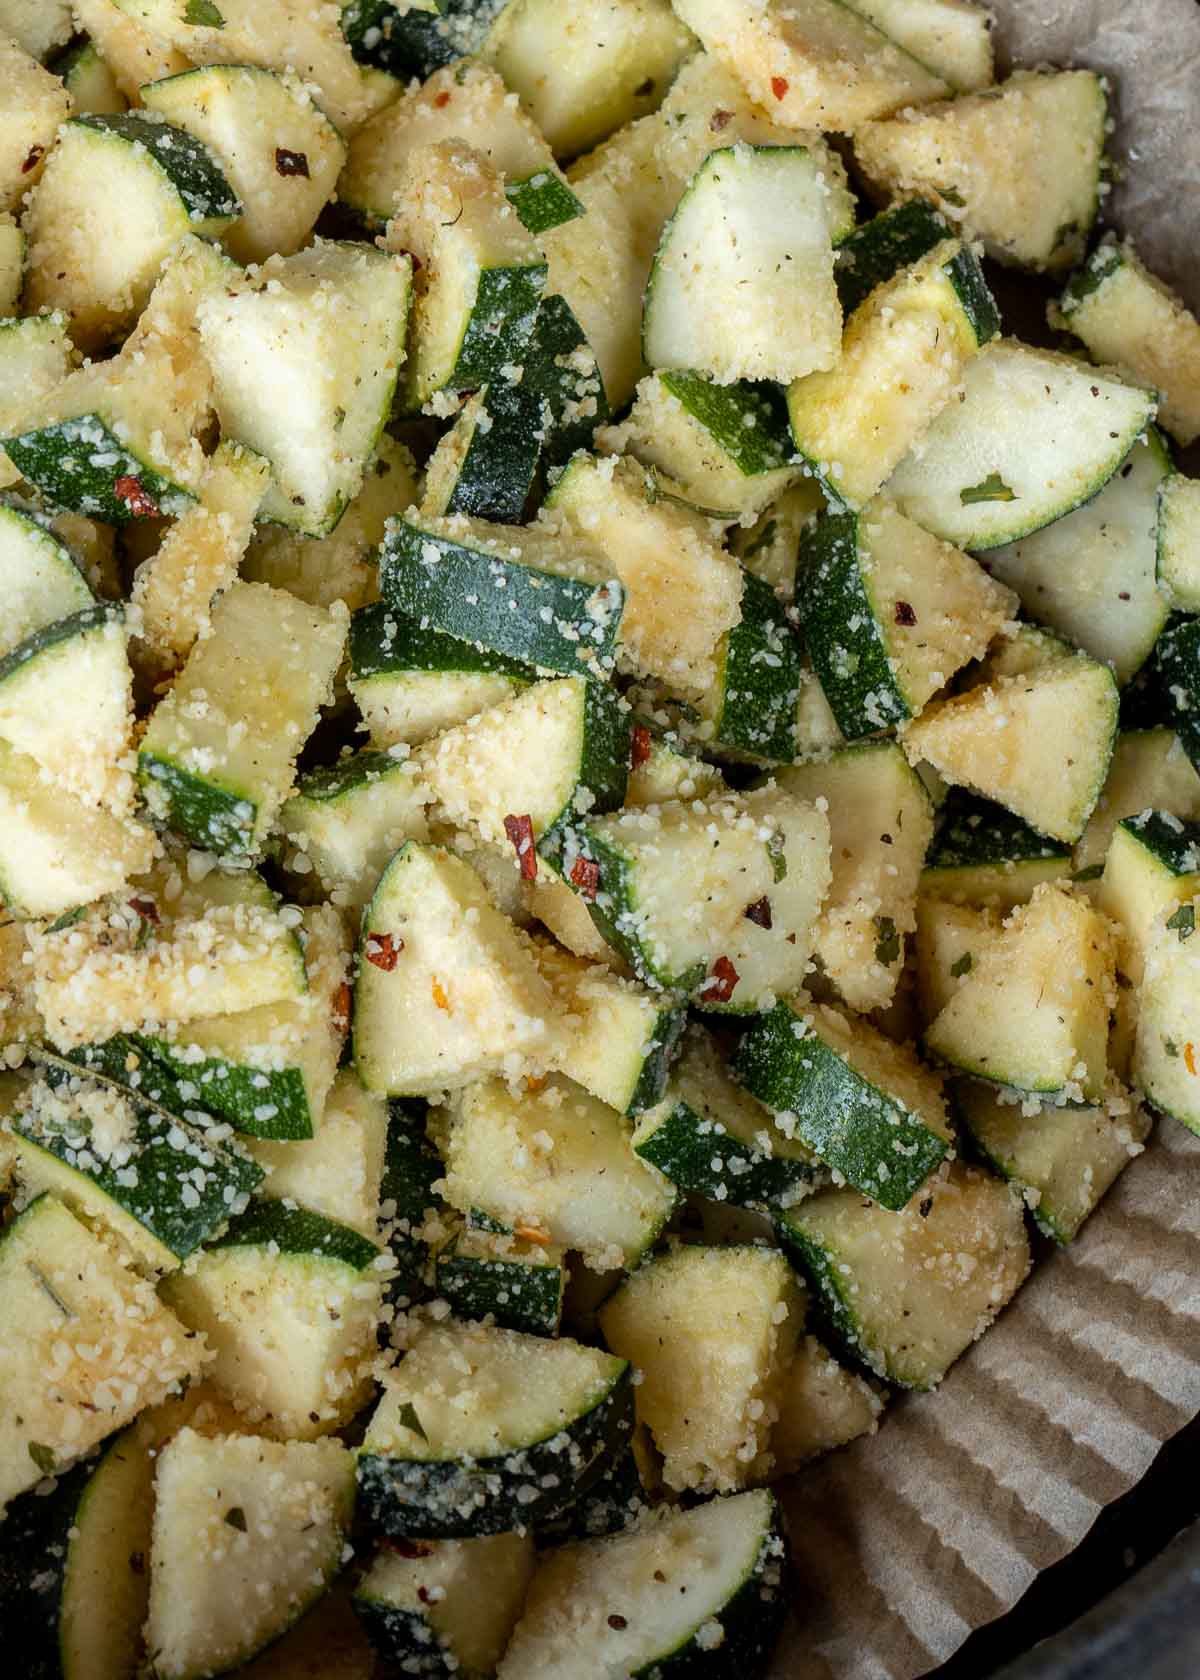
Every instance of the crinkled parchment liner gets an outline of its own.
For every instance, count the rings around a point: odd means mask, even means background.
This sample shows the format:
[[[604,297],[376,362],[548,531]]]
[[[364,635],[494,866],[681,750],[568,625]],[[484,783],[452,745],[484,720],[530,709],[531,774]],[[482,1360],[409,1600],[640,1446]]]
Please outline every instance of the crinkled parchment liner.
[[[1010,1609],[1040,1571],[1074,1548],[1105,1505],[1131,1488],[1146,1471],[1160,1445],[1200,1411],[1200,1141],[1171,1120],[1159,1120],[1146,1153],[1133,1163],[1071,1248],[1041,1264],[1009,1309],[932,1395],[901,1399],[876,1435],[820,1462],[783,1489],[795,1551],[795,1607],[771,1669],[772,1680],[913,1680],[949,1657],[973,1630]],[[1200,6],[1193,0],[996,0],[998,53],[1006,64],[1056,63],[1096,68],[1112,78],[1118,122],[1112,146],[1123,170],[1106,208],[1113,225],[1134,235],[1147,263],[1200,309]]]

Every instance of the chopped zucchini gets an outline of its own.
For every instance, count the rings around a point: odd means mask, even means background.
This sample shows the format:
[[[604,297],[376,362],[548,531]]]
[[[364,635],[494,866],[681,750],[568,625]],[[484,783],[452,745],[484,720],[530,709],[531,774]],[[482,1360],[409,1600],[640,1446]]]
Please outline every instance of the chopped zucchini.
[[[114,0],[72,0],[71,9],[78,28],[84,30],[110,69],[120,91],[131,104],[135,104],[145,83],[184,71],[191,67],[189,59],[143,26]]]
[[[961,1081],[954,1092],[954,1107],[977,1150],[1022,1194],[1040,1230],[1060,1244],[1069,1244],[1129,1162],[1142,1152],[1150,1129],[1150,1117],[1127,1097],[1114,1092],[1102,1108],[1037,1107],[1031,1114],[1028,1105],[975,1081]]]
[[[1145,268],[1131,242],[1118,243],[1111,235],[1094,249],[1086,264],[1073,276],[1057,305],[1050,308],[1051,323],[1073,333],[1097,362],[1120,370],[1131,382],[1155,387],[1160,393],[1159,413],[1162,424],[1184,447],[1200,436],[1200,323],[1175,294]]]
[[[1195,1036],[1198,954],[1190,942],[1196,926],[1196,899],[1169,911],[1160,912],[1145,934],[1145,963],[1143,983],[1138,994],[1138,1018],[1133,1063],[1134,1086],[1157,1108],[1200,1134],[1200,1078],[1197,1073],[1197,1041]]]
[[[650,367],[694,369],[723,385],[739,380],[791,381],[835,365],[840,347],[841,311],[833,278],[833,255],[821,158],[802,147],[740,145],[710,152],[694,175],[661,235],[646,285],[643,320],[643,352]]]
[[[476,872],[445,850],[408,841],[394,856],[364,912],[354,999],[353,1048],[357,1072],[366,1089],[385,1095],[419,1095],[466,1085],[496,1071],[523,1071],[527,1063],[544,1066],[552,1045],[553,998],[518,930],[493,906]]]
[[[382,1397],[368,1424],[357,1465],[359,1507],[369,1522],[394,1538],[470,1538],[525,1529],[562,1513],[627,1445],[633,1422],[633,1387],[627,1362],[565,1338],[543,1338],[479,1324],[426,1328],[397,1367],[388,1373]]]
[[[289,255],[306,242],[320,210],[333,192],[347,151],[336,129],[297,80],[249,64],[213,64],[143,86],[140,103],[204,144],[218,161],[240,206],[240,215],[224,232],[225,244],[239,261],[260,264],[274,254]]]
[[[352,1070],[344,1069],[337,1073],[325,1102],[319,1134],[309,1139],[279,1141],[255,1138],[246,1141],[247,1154],[266,1172],[259,1193],[276,1200],[292,1199],[306,1209],[377,1240],[388,1127],[387,1104],[363,1090]]]
[[[998,907],[961,902],[922,893],[917,902],[917,923],[914,946],[917,1004],[922,1028],[928,1028],[1001,933],[1002,916]]]
[[[1075,847],[1074,864],[1077,875],[1086,879],[1102,869],[1117,822],[1151,808],[1170,812],[1186,821],[1200,820],[1200,780],[1177,734],[1166,728],[1122,730],[1115,739],[1108,775],[1087,827]]]
[[[1096,898],[1097,908],[1117,924],[1122,933],[1120,972],[1136,987],[1142,983],[1146,942],[1155,923],[1167,913],[1191,901],[1200,891],[1200,823],[1185,823],[1170,812],[1148,809],[1119,821],[1113,831]]]
[[[753,1247],[684,1245],[643,1264],[601,1307],[599,1317],[607,1344],[642,1373],[635,1395],[638,1420],[647,1426],[664,1461],[663,1476],[670,1489],[729,1492],[770,1475],[770,1441],[784,1371],[794,1351],[803,1318],[802,1298],[790,1266],[779,1251]]]
[[[202,299],[199,311],[200,336],[213,373],[215,404],[224,430],[270,461],[274,480],[263,502],[260,515],[310,535],[327,536],[361,487],[391,405],[405,347],[411,272],[410,262],[365,244],[319,240],[293,256],[277,256]],[[323,367],[324,378],[313,380],[312,367]]]
[[[1200,612],[1200,481],[1170,472],[1159,484],[1156,575],[1159,588],[1173,607],[1186,612]]]
[[[1108,668],[1084,657],[1067,655],[1023,676],[1006,676],[928,706],[922,716],[907,726],[902,743],[911,762],[928,761],[950,783],[973,788],[1054,839],[1072,843],[1080,837],[1095,806],[1107,775],[1117,723],[1118,701],[1116,685]]]
[[[542,404],[536,381],[511,367],[469,397],[427,465],[421,514],[434,517],[457,513],[503,523],[519,523],[524,514],[541,454]]]
[[[436,1295],[450,1304],[451,1310],[461,1319],[493,1322],[501,1327],[549,1337],[558,1334],[566,1279],[563,1248],[502,1233],[474,1229],[469,1223],[438,1250],[433,1265],[432,1286]]]
[[[630,1123],[581,1087],[556,1075],[515,1095],[502,1080],[494,1079],[466,1088],[451,1108],[445,1140],[446,1198],[464,1213],[476,1208],[522,1236],[579,1251],[592,1269],[630,1268],[653,1245],[673,1207],[675,1195],[672,1183],[632,1151]]]
[[[788,615],[769,585],[747,570],[743,575],[740,622],[722,638],[717,650],[715,679],[710,692],[697,703],[697,737],[721,756],[758,762],[790,763],[804,747],[802,704],[805,672],[803,652]]]
[[[353,1509],[353,1457],[339,1442],[277,1442],[249,1436],[206,1437],[185,1426],[162,1447],[157,1464],[146,1644],[150,1662],[162,1680],[198,1680],[240,1665],[284,1632],[322,1593],[341,1566]]]
[[[888,1209],[902,1209],[952,1150],[953,1140],[938,1077],[922,1064],[910,1047],[891,1042],[862,1018],[850,1018],[826,1006],[811,1007],[799,1000],[777,1004],[771,1013],[760,1017],[740,1040],[732,1062],[733,1073],[753,1095],[771,1109],[781,1130],[799,1140],[850,1184]]]
[[[778,1403],[779,1414],[771,1433],[771,1450],[778,1474],[790,1474],[808,1462],[859,1437],[876,1433],[884,1403],[883,1393],[857,1373],[842,1366],[814,1336],[804,1336],[783,1375]]]
[[[66,332],[67,320],[61,313],[0,320],[0,439],[21,434],[28,416],[35,418],[43,401],[66,377],[70,370],[70,347]],[[0,489],[5,489],[19,482],[24,475],[0,448]]]
[[[918,196],[899,200],[852,230],[838,243],[835,253],[835,280],[845,316],[849,317],[877,287],[892,279],[901,270],[913,266],[952,234],[950,224],[927,200]]]
[[[949,84],[956,93],[974,92],[989,85],[993,80],[992,14],[972,0],[850,0],[852,7],[896,43]]]
[[[798,452],[810,465],[832,505],[859,509],[870,501],[956,393],[969,360],[999,331],[999,314],[971,247],[949,238],[875,289],[848,319],[835,367],[794,380],[787,395],[790,426]]]
[[[61,80],[4,33],[0,38],[0,211],[19,211],[24,195],[40,181],[48,154],[54,147],[58,129],[71,112],[71,99]]]
[[[389,1117],[380,1205],[380,1233],[387,1244],[395,1269],[389,1283],[389,1292],[403,1303],[423,1299],[426,1294],[427,1271],[432,1249],[446,1240],[447,1230],[443,1201],[434,1187],[444,1176],[443,1160],[424,1137],[424,1103],[407,1104],[404,1099],[388,1104]]]
[[[982,950],[952,996],[924,1034],[927,1049],[951,1065],[991,1082],[1033,1092],[1062,1095],[1065,1101],[1100,1101],[1106,1083],[1109,1012],[1115,1003],[1115,943],[1108,923],[1080,897],[1053,883],[1037,887],[1029,904],[1015,909],[1005,921],[1002,932]]]
[[[382,1302],[381,1248],[359,1232],[287,1201],[257,1201],[230,1223],[224,1234],[161,1284],[163,1297],[190,1329],[201,1332],[213,1356],[207,1373],[241,1413],[287,1440],[306,1440],[336,1430],[359,1410],[372,1391],[377,1322]]]
[[[793,485],[750,527],[740,526],[729,533],[729,545],[745,568],[771,587],[781,602],[790,606],[796,593],[798,551],[802,535],[816,514],[825,509],[825,499],[815,480],[807,478]]]
[[[361,751],[299,778],[295,792],[280,811],[276,827],[295,850],[285,861],[288,871],[304,885],[311,874],[316,887],[339,907],[358,909],[370,899],[390,858],[406,839],[425,840],[428,836],[426,812],[431,796],[412,761],[386,752]]]
[[[871,186],[889,195],[908,191],[927,194],[948,219],[984,242],[991,256],[1023,267],[1060,273],[1080,258],[1100,205],[1108,107],[1104,80],[1089,70],[1017,71],[998,86],[925,108],[903,111],[855,133],[855,157]]]
[[[1066,878],[1072,874],[1072,853],[1068,844],[1048,839],[1002,807],[956,789],[950,791],[920,879],[921,891],[965,904],[1009,909],[1027,900],[1040,883]]]
[[[855,132],[863,123],[902,107],[916,105],[947,92],[947,83],[881,32],[866,16],[835,0],[676,0],[676,12],[699,36],[705,47],[733,67],[757,103],[791,127]]]
[[[830,511],[802,535],[797,573],[796,605],[807,646],[824,693],[843,735],[854,740],[916,717],[959,669],[982,655],[1016,609],[1016,598],[963,552],[927,532],[881,497],[860,513]]]
[[[283,590],[239,581],[228,587],[211,610],[210,635],[195,646],[174,685],[154,711],[139,746],[138,773],[147,806],[156,819],[200,847],[231,857],[247,857],[259,852],[295,780],[297,755],[314,727],[340,661],[346,633],[345,614],[311,608]]]
[[[6,657],[32,635],[93,606],[94,597],[79,566],[67,546],[57,539],[44,520],[12,502],[0,502],[0,573],[4,584],[5,614],[0,633],[0,656]]]
[[[119,115],[129,109],[129,103],[113,72],[93,42],[85,37],[80,37],[59,57],[54,60],[53,67],[71,96],[73,112],[78,115]]]
[[[353,1605],[379,1655],[401,1669],[443,1680],[484,1680],[493,1675],[518,1617],[535,1567],[534,1545],[530,1535],[510,1533],[474,1539],[412,1542],[410,1555],[384,1547],[354,1591]]]
[[[15,41],[33,59],[44,60],[69,41],[73,30],[72,10],[69,0],[3,0],[0,11],[5,34]]]
[[[1020,1202],[1007,1186],[977,1169],[955,1164],[947,1176],[932,1178],[923,1197],[897,1213],[866,1201],[852,1189],[827,1189],[779,1219],[779,1236],[807,1272],[840,1339],[854,1357],[891,1382],[923,1391],[937,1386],[952,1363],[977,1339],[1011,1298],[1030,1271],[1030,1252]]]
[[[38,1195],[4,1230],[0,1242],[0,1293],[5,1301],[6,1349],[0,1380],[0,1506],[75,1461],[178,1384],[197,1375],[204,1361],[204,1347],[156,1297],[154,1289],[50,1194]]]
[[[19,225],[6,213],[0,211],[0,319],[10,321],[15,317],[22,287],[25,252],[25,238]]]
[[[893,742],[872,742],[850,747],[778,772],[779,785],[795,797],[825,804],[830,828],[831,883],[816,925],[815,950],[826,975],[853,1009],[868,1010],[889,1004],[904,966],[905,939],[913,932],[916,895],[934,823],[928,794]]]
[[[1194,767],[1200,764],[1200,619],[1178,617],[1168,624],[1155,648],[1159,680],[1165,690],[1175,731]]]

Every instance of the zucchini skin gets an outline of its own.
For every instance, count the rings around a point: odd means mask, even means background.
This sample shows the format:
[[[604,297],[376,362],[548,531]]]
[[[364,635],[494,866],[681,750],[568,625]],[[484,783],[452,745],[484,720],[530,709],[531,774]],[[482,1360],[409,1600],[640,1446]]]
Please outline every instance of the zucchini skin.
[[[178,517],[196,500],[190,491],[159,473],[120,441],[101,415],[92,414],[55,422],[0,441],[16,469],[54,505],[120,527],[153,512]],[[83,470],[68,469],[67,461],[75,463],[84,462]],[[94,466],[94,459],[104,460],[105,466]],[[121,496],[118,487],[124,487],[128,493]]]
[[[1041,834],[1004,807],[959,789],[953,789],[943,809],[942,820],[925,862],[926,871],[970,870],[1033,861],[1047,861],[1060,857],[1069,862],[1070,848]]]
[[[14,1500],[0,1529],[0,1626],[4,1627],[11,1659],[16,1655],[22,1680],[84,1680],[83,1676],[67,1676],[60,1655],[59,1626],[70,1551],[70,1533],[82,1498],[99,1461],[93,1456],[58,1478],[55,1490],[45,1497],[33,1490]]]
[[[631,1117],[638,1116],[654,1106],[662,1099],[679,1044],[687,1024],[687,1006],[683,1001],[666,1005],[657,1016],[653,1030],[653,1037],[656,1047],[644,1062],[635,1087],[624,1112]]]
[[[426,1279],[430,1250],[427,1242],[413,1231],[424,1224],[427,1209],[442,1210],[445,1205],[432,1186],[445,1175],[445,1166],[439,1154],[427,1142],[424,1135],[425,1103],[419,1099],[390,1098],[389,1102],[389,1122],[380,1202],[395,1207],[383,1224],[385,1239],[398,1269],[388,1284],[389,1298],[419,1301],[430,1294]]]
[[[726,1132],[715,1134],[711,1122],[681,1099],[654,1132],[633,1143],[636,1152],[684,1190],[747,1208],[768,1209],[794,1196],[798,1189],[812,1182],[815,1167],[802,1161],[763,1154]]]
[[[1169,623],[1159,639],[1155,652],[1156,669],[1175,730],[1193,766],[1200,769],[1200,619],[1179,617]]]
[[[840,1271],[836,1257],[809,1236],[802,1227],[785,1213],[777,1217],[774,1228],[784,1251],[811,1284],[817,1297],[822,1338],[831,1342],[842,1356],[853,1365],[870,1371],[904,1387],[914,1387],[887,1369],[882,1369],[869,1355],[862,1338],[862,1329],[854,1310],[848,1281]]]
[[[850,1184],[893,1212],[902,1209],[949,1152],[947,1142],[850,1067],[811,1030],[799,1039],[794,1030],[800,1019],[787,1003],[778,1003],[770,1014],[760,1016],[742,1037],[731,1066],[745,1088],[774,1111],[796,1114],[796,1134],[828,1165],[841,1173]]]
[[[359,1510],[368,1524],[394,1538],[468,1538],[512,1531],[516,1512],[523,1526],[537,1526],[564,1513],[593,1486],[607,1467],[627,1448],[634,1424],[632,1371],[627,1367],[596,1404],[551,1437],[498,1457],[459,1461],[403,1460],[360,1450],[357,1468]],[[555,1485],[541,1485],[549,1477]]]
[[[523,381],[516,385],[500,375],[483,392],[480,418],[487,417],[488,426],[474,425],[444,510],[447,515],[459,513],[503,524],[516,524],[522,520],[540,457],[538,394]]]
[[[565,298],[553,292],[542,297],[532,339],[525,356],[525,381],[531,381],[540,398],[544,409],[542,454],[548,465],[564,464],[576,450],[589,448],[595,430],[609,422],[610,408],[602,377],[583,330]],[[591,372],[583,373],[571,364],[584,354],[592,360]]]
[[[561,1317],[565,1272],[561,1265],[536,1265],[502,1257],[488,1258],[457,1254],[453,1241],[434,1261],[433,1293],[449,1302],[457,1317],[479,1320],[490,1315],[498,1326],[545,1337],[556,1335]]]
[[[419,619],[402,614],[383,601],[360,608],[351,614],[348,649],[351,674],[357,679],[395,672],[419,671],[460,673],[465,672],[493,673],[531,682],[536,678],[530,665],[423,624]]]
[[[536,236],[585,214],[585,208],[564,180],[547,168],[521,180],[510,181],[505,188],[506,195],[527,230]]]
[[[381,1249],[358,1231],[298,1206],[289,1207],[285,1202],[267,1199],[252,1203],[243,1213],[231,1221],[226,1231],[209,1246],[210,1250],[243,1247],[264,1248],[273,1243],[280,1254],[309,1255],[339,1263],[360,1271],[370,1266],[380,1255]]]
[[[532,336],[546,277],[545,264],[488,268],[480,273],[475,301],[459,345],[455,364],[442,388],[467,391],[503,377],[501,369],[523,354]]]
[[[218,1056],[195,1061],[179,1056],[170,1040],[150,1034],[135,1034],[137,1048],[154,1060],[175,1083],[193,1083],[198,1092],[194,1105],[226,1121],[241,1133],[259,1138],[303,1140],[314,1136],[313,1117],[302,1071],[294,1066],[265,1070]],[[270,1106],[278,1112],[266,1120],[255,1119],[255,1110]],[[186,1045],[186,1027],[182,1039]]]
[[[143,750],[138,754],[138,778],[144,790],[152,783],[163,802],[165,826],[199,848],[233,858],[251,858],[255,853],[254,832],[258,808],[240,792],[223,787],[218,781],[194,775],[171,760]]]
[[[913,264],[953,233],[951,226],[929,201],[915,196],[891,207],[853,230],[836,248],[835,280],[844,314],[849,315],[875,287],[889,279],[901,269]]]
[[[796,756],[797,705],[804,659],[803,649],[771,587],[750,572],[744,573],[740,623],[726,634],[718,692],[720,696],[715,739],[721,745],[770,762],[791,763]]]

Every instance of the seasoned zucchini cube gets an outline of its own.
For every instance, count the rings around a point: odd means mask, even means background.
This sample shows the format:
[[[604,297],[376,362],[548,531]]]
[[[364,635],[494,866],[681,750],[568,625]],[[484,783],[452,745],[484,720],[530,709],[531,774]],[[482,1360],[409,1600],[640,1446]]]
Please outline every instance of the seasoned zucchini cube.
[[[1001,806],[952,788],[941,813],[941,819],[920,877],[921,892],[967,905],[1008,910],[1030,898],[1035,888],[1044,882],[1068,878],[1072,872],[1072,851],[1066,842],[1051,840]]]
[[[923,1027],[928,1028],[957,991],[962,982],[1001,933],[1002,913],[996,906],[962,903],[922,891],[917,903],[914,949],[916,1002]]]
[[[299,778],[295,792],[280,811],[276,827],[295,851],[285,860],[290,872],[303,886],[310,875],[318,889],[340,907],[357,908],[369,901],[386,865],[405,839],[426,840],[428,833],[426,810],[432,796],[412,760],[371,750],[358,752]]]
[[[1190,761],[1179,736],[1169,728],[1123,729],[1116,737],[1107,778],[1090,820],[1073,853],[1077,876],[1089,879],[1102,872],[1111,839],[1118,821],[1152,808],[1169,812],[1186,821],[1200,820],[1200,778]]]
[[[0,211],[19,211],[23,197],[39,180],[61,124],[70,114],[71,100],[59,77],[44,68],[18,40],[10,39],[6,34],[0,43]]]
[[[1138,999],[1138,1020],[1132,1077],[1136,1088],[1156,1107],[1200,1134],[1200,1101],[1198,1097],[1197,1055],[1200,1051],[1200,1035],[1197,1031],[1197,981],[1200,970],[1197,952],[1191,942],[1196,923],[1197,903],[1194,899],[1167,913],[1162,911],[1145,934],[1145,968]]]
[[[813,1335],[804,1336],[783,1375],[778,1404],[779,1414],[771,1432],[771,1451],[778,1474],[790,1474],[808,1462],[863,1435],[876,1433],[887,1394],[858,1374],[841,1365]]]
[[[923,1197],[901,1211],[890,1211],[850,1189],[826,1189],[778,1220],[779,1236],[807,1272],[841,1340],[853,1356],[888,1381],[919,1390],[935,1388],[956,1359],[982,1334],[1027,1276],[1031,1257],[1020,1202],[1009,1187],[979,1169],[955,1165],[946,1176],[932,1178]]]
[[[1173,607],[1186,612],[1200,612],[1200,481],[1172,472],[1159,485],[1156,576],[1159,588]]]
[[[246,1141],[246,1151],[265,1173],[259,1193],[274,1200],[291,1199],[305,1209],[378,1240],[389,1118],[386,1102],[363,1090],[351,1068],[338,1071],[325,1103],[319,1132],[314,1138],[282,1141],[257,1138]]]
[[[461,1319],[494,1321],[499,1327],[550,1337],[558,1334],[566,1281],[565,1252],[561,1247],[504,1233],[480,1230],[467,1223],[436,1253],[431,1281],[435,1296],[450,1303],[451,1310]]]

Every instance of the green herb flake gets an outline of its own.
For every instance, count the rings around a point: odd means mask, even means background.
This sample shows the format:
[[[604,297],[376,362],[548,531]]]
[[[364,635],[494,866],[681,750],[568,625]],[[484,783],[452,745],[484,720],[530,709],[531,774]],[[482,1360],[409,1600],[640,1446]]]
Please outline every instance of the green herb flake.
[[[1179,1053],[1178,1047],[1172,1039],[1164,1039],[1164,1049],[1167,1056],[1172,1059],[1178,1059]]]
[[[1194,905],[1188,904],[1180,907],[1167,921],[1166,926],[1176,931],[1180,942],[1184,942],[1196,932],[1196,914]]]
[[[901,952],[901,937],[891,917],[882,916],[875,918],[875,925],[879,936],[875,948],[875,960],[885,966],[889,966],[898,960]]]
[[[28,1454],[35,1465],[42,1474],[47,1476],[55,1474],[57,1461],[54,1451],[49,1447],[41,1443],[31,1441],[27,1443]]]
[[[190,25],[223,28],[226,20],[212,0],[187,0],[184,16],[184,21]]]
[[[963,488],[960,492],[960,501],[963,506],[991,502],[1010,502],[1018,499],[1015,492],[1003,481],[997,472],[994,472],[977,485]]]
[[[950,973],[953,978],[961,978],[970,972],[973,966],[973,954],[967,950],[951,965]]]
[[[962,195],[953,187],[943,187],[936,189],[942,200],[960,209],[966,208],[966,202]]]
[[[772,863],[773,877],[774,882],[778,883],[787,878],[788,868],[785,852],[785,840],[783,835],[776,833],[771,836],[766,843],[767,851]]]
[[[224,1515],[224,1522],[229,1526],[243,1533],[247,1532],[247,1524],[244,1509],[239,1506],[235,1506],[228,1509]]]
[[[405,1402],[400,1406],[399,1421],[403,1426],[427,1441],[428,1436],[420,1421],[419,1417],[414,1406],[411,1402]]]

